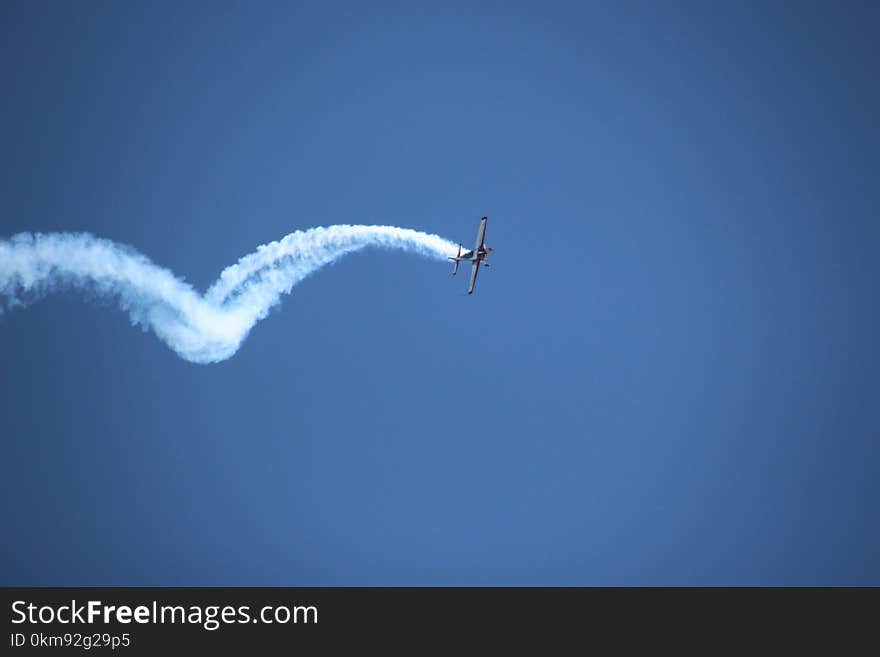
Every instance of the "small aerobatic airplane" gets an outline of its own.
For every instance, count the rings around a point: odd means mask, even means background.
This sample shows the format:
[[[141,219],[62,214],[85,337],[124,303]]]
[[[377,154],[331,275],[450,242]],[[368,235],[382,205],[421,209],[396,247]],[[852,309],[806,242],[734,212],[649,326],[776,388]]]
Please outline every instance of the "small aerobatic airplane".
[[[474,289],[476,279],[481,262],[489,268],[488,255],[493,249],[485,246],[485,235],[488,217],[482,217],[478,232],[474,250],[462,253],[462,246],[459,244],[458,256],[447,258],[454,261],[453,275],[456,275],[459,265],[463,261],[468,261],[472,262],[472,268],[468,291],[468,294],[472,294]]]

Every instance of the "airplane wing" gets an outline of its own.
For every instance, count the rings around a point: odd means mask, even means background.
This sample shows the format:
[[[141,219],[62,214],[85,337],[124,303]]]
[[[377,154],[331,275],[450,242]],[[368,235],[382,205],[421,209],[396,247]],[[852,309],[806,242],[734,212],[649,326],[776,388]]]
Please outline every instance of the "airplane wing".
[[[480,225],[478,231],[474,253],[478,253],[480,248],[480,247],[484,245],[486,228],[487,226],[487,217],[482,217]]]
[[[475,283],[477,276],[480,264],[480,260],[474,260],[472,265],[472,269],[469,286],[468,294],[472,294],[474,289]]]

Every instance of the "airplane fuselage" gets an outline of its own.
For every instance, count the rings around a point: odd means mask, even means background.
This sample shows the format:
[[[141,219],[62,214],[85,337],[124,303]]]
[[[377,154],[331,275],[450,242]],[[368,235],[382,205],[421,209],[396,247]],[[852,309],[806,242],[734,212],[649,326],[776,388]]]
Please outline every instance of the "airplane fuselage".
[[[487,259],[489,252],[493,251],[493,249],[488,247],[481,247],[476,253],[473,251],[467,251],[457,258],[451,258],[454,259],[472,261],[482,261]]]

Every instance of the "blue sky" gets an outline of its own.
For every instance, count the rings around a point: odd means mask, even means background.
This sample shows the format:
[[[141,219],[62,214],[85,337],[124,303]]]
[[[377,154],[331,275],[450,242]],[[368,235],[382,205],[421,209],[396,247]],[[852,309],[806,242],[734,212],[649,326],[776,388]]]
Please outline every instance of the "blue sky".
[[[446,266],[413,255],[368,251],[348,257],[299,285],[228,361],[209,366],[188,364],[108,302],[63,293],[0,317],[0,418],[4,534],[0,583],[35,585],[385,585],[880,584],[877,301],[880,185],[877,8],[857,3],[478,3],[50,3],[5,2],[0,8],[3,147],[0,151],[0,237],[23,231],[86,231],[131,245],[203,290],[239,256],[297,229],[337,223],[380,223],[416,228],[470,244],[480,216],[489,215],[487,242],[497,250],[471,298]]]

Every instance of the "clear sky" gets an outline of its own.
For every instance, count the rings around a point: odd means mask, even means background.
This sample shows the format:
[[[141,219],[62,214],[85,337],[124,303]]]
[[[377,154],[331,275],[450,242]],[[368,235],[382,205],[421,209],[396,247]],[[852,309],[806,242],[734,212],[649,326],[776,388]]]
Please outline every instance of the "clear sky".
[[[202,290],[239,257],[296,229],[340,223],[393,224],[472,243],[480,215],[487,215],[494,263],[468,298],[465,277],[420,256],[374,250],[351,256],[309,278],[254,330],[234,358],[210,366],[185,362],[111,303],[68,292],[0,316],[0,434],[2,441],[0,585],[383,585],[880,584],[880,469],[878,265],[880,183],[877,6],[871,3],[539,2],[336,3],[4,2],[0,6],[0,238],[22,231],[84,231],[129,244]]]

